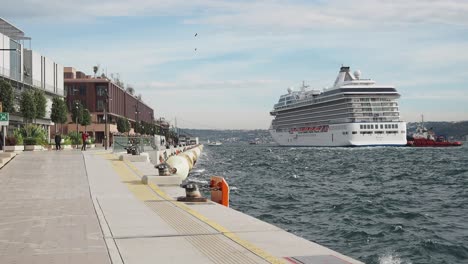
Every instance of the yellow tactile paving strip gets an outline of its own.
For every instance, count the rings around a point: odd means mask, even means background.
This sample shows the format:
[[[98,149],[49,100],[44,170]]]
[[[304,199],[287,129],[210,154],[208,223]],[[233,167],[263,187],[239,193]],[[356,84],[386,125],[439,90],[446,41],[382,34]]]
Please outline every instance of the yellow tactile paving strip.
[[[129,189],[138,199],[142,201],[154,211],[177,231],[184,234],[202,234],[207,233],[208,228],[190,218],[177,208],[181,209],[209,226],[231,240],[238,244],[240,248],[235,248],[222,239],[219,235],[207,235],[187,236],[186,239],[215,263],[258,263],[253,259],[249,258],[246,253],[241,251],[242,248],[254,254],[269,263],[286,263],[285,261],[274,256],[257,247],[249,242],[242,239],[224,227],[188,207],[184,203],[175,201],[154,184],[144,185],[140,183],[142,175],[139,171],[131,162],[118,160],[113,154],[104,154],[104,158],[110,161],[114,169]],[[170,206],[168,203],[159,203],[156,201],[166,201],[177,207]]]
[[[236,248],[217,234],[206,234],[211,230],[205,225],[196,221],[191,217],[170,203],[153,202],[145,202],[149,207],[161,217],[164,221],[170,225],[179,233],[189,235],[184,238],[206,256],[215,263],[230,263],[234,264],[241,263],[249,263],[254,264],[262,261],[254,255],[250,255],[258,261],[256,261],[248,256],[248,255],[241,251],[242,248]]]
[[[148,189],[146,185],[142,184],[140,180],[135,177],[132,171],[127,167],[125,163],[116,159],[114,155],[110,154],[107,154],[103,156],[111,162],[113,168],[117,173],[121,179],[123,183],[125,183],[129,189],[138,199],[142,201],[155,200],[163,200],[162,198],[157,196],[149,189]]]

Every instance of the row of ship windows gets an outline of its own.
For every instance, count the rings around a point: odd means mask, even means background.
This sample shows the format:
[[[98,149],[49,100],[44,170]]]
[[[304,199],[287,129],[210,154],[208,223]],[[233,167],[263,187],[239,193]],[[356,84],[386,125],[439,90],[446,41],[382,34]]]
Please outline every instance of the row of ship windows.
[[[398,129],[398,124],[380,124],[380,129]],[[363,125],[360,125],[360,129],[379,129],[379,125],[377,124],[367,124]]]
[[[338,113],[334,114],[330,113],[328,114],[324,113],[323,115],[318,115],[311,117],[312,116],[296,117],[296,118],[276,117],[274,121],[275,124],[281,124],[285,125],[288,124],[305,123],[316,122],[320,121],[324,122],[328,120],[332,120],[338,118],[362,117],[384,118],[389,117],[398,117],[400,113],[396,112],[396,113],[371,114],[354,114],[350,115],[346,113]],[[374,129],[378,129],[377,123],[374,127],[373,123],[372,125],[361,125],[361,129]],[[385,128],[390,129],[388,128],[398,128],[398,124],[396,127],[392,127],[391,125],[385,125]],[[383,130],[383,124],[381,128]]]
[[[384,102],[389,102],[393,100],[386,98],[353,98],[352,101],[355,102],[379,102],[377,101]]]
[[[346,98],[342,95],[335,95],[333,96],[328,96],[328,98],[323,98],[319,100],[315,100],[311,99],[303,101],[294,105],[297,107],[304,105],[314,106],[316,107],[319,102],[321,106],[330,105],[334,105],[340,102],[339,101],[351,103],[352,102],[372,102],[372,105],[378,106],[380,103],[375,102],[388,102],[391,104],[381,103],[383,107],[384,106],[391,106],[393,105],[398,106],[397,99],[379,98],[357,98],[352,99],[350,98]],[[285,107],[290,107],[291,100],[286,104],[280,99],[279,103],[275,104],[274,108],[277,109]],[[313,105],[308,104],[312,101],[316,103]]]
[[[398,104],[397,103],[396,98],[391,98],[393,99],[387,98],[349,98],[349,97],[344,100],[347,102],[374,102],[372,103],[379,102],[389,102]],[[338,94],[340,95],[336,95],[326,96],[319,99],[315,99],[315,101],[313,98],[305,100],[301,100],[301,102],[297,104],[297,106],[302,105],[306,105],[311,102],[320,103],[320,102],[327,103],[330,101],[342,98],[344,98],[344,94]],[[275,108],[280,107],[284,107],[289,104],[293,103],[292,98],[291,96],[284,98],[280,98],[279,102],[274,106]],[[285,101],[287,101],[286,103],[285,105]]]
[[[278,116],[285,117],[294,117],[300,115],[310,115],[315,113],[319,113],[331,111],[336,112],[346,112],[363,113],[386,112],[397,112],[399,107],[381,108],[383,107],[369,108],[356,108],[352,107],[348,104],[343,103],[339,103],[334,105],[330,106],[310,108],[301,110],[291,111],[284,112],[278,113]]]
[[[369,134],[398,134],[398,131],[360,131],[361,136],[362,135]],[[348,133],[348,131],[344,132],[342,132],[343,135],[347,135]],[[357,134],[357,131],[352,131],[352,134]],[[402,134],[406,133],[404,132],[406,131],[401,131]]]

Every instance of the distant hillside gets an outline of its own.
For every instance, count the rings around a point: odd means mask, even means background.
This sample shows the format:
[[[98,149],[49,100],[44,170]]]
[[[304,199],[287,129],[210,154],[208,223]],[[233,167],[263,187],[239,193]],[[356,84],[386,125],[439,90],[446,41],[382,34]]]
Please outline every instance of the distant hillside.
[[[274,143],[268,131],[266,130],[221,130],[199,129],[181,129],[181,131],[190,135],[199,137],[200,141],[205,142],[209,140],[212,141],[220,141],[224,143],[247,143],[252,141],[256,141],[260,143]]]
[[[458,122],[424,122],[424,126],[429,129],[431,128],[437,135],[441,135],[458,140],[466,140],[466,136],[468,136],[468,121],[462,121]],[[407,124],[407,129],[409,134],[415,131],[418,124],[420,123],[416,122],[411,122]]]

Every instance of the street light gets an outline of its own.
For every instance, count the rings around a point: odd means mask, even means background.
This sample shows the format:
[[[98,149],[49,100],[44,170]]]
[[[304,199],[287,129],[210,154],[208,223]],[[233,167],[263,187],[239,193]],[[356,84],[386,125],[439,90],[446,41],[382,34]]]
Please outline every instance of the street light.
[[[104,110],[105,128],[105,136],[104,134],[105,150],[109,149],[108,148],[108,136],[109,138],[108,131],[108,109],[109,100],[112,100],[112,98],[109,98],[108,88],[107,90],[106,88],[105,93],[105,101]]]
[[[77,134],[77,139],[79,139],[78,134],[79,136],[78,120],[78,113],[79,105],[77,101],[75,101],[75,110],[76,108],[75,115],[76,128]],[[78,150],[78,140],[75,142],[77,142],[76,147]]]

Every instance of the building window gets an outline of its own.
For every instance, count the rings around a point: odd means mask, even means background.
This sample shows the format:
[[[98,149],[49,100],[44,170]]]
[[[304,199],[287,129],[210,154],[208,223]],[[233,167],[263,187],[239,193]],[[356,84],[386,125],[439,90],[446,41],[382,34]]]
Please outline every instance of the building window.
[[[357,134],[357,131],[352,131],[352,134]]]
[[[100,85],[98,86],[96,86],[96,90],[97,96],[104,96],[106,95],[107,87],[108,86]]]
[[[73,96],[76,95],[77,95],[77,91],[74,85],[70,85],[69,87],[68,85],[69,94]]]
[[[79,90],[80,97],[81,96],[86,96],[86,85],[80,85]]]
[[[383,125],[381,123],[380,128],[381,129],[383,129]]]
[[[104,101],[102,100],[97,100],[97,111],[104,111]]]

